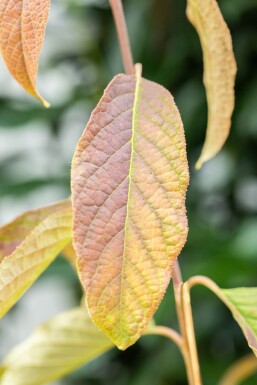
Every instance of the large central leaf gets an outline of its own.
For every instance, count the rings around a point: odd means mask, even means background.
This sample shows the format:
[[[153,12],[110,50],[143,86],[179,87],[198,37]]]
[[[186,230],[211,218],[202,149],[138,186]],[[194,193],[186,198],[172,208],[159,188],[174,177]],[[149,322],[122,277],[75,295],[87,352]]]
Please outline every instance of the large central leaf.
[[[116,76],[109,85],[94,112],[79,142],[74,156],[72,170],[72,196],[74,215],[74,243],[78,259],[79,273],[87,294],[87,301],[90,313],[95,322],[113,341],[121,349],[125,349],[139,338],[159,304],[170,280],[172,272],[172,264],[184,245],[187,234],[187,221],[185,209],[185,195],[188,184],[188,170],[183,127],[178,110],[170,93],[161,86],[137,76],[122,75]]]

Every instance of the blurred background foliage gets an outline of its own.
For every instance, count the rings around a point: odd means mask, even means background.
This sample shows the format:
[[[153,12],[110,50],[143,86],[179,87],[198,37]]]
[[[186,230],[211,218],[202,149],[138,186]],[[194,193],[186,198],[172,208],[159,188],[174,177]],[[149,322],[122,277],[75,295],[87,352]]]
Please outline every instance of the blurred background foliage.
[[[185,17],[186,0],[128,0],[124,3],[135,62],[143,62],[143,76],[162,84],[173,93],[184,122],[191,175],[191,181],[187,196],[189,231],[188,241],[180,257],[184,279],[194,274],[210,275],[221,287],[257,286],[257,70],[257,0],[220,0],[219,4],[232,33],[235,53],[238,65],[238,74],[236,84],[236,105],[230,137],[221,153],[197,172],[193,167],[204,141],[207,114],[205,93],[202,82],[202,55],[198,36]],[[113,23],[107,0],[53,0],[45,42],[41,57],[38,88],[52,105],[48,111],[44,109],[21,89],[10,77],[2,62],[0,69],[0,225],[24,211],[70,196],[70,164],[76,143],[106,85],[115,74],[123,71]],[[144,337],[135,345],[123,353],[115,349],[58,383],[62,385],[186,385],[184,366],[180,354],[170,342],[160,337]],[[64,259],[59,258],[0,323],[0,359],[15,345],[28,336],[35,326],[63,310],[78,304],[81,293],[76,276]],[[228,365],[249,351],[241,332],[229,313],[214,295],[203,288],[194,288],[192,294],[192,299],[198,344],[204,384],[215,385]],[[171,286],[155,316],[158,323],[177,326]],[[257,384],[256,375],[243,384],[250,385]]]

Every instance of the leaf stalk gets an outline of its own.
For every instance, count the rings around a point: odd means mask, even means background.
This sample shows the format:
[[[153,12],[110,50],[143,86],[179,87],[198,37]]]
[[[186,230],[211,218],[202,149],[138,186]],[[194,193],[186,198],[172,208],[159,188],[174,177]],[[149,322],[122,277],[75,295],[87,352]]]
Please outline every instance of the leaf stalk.
[[[189,385],[202,385],[199,362],[198,357],[195,339],[194,327],[193,322],[190,297],[188,287],[183,282],[179,265],[177,260],[174,264],[173,275],[173,279],[174,293],[177,313],[178,319],[183,341],[184,349],[183,355],[188,379]]]
[[[156,325],[156,326],[153,327],[149,329],[151,330],[145,332],[145,334],[152,335],[158,335],[163,336],[169,339],[176,344],[179,349],[182,353],[183,355],[183,340],[180,334],[174,330],[170,328],[169,327]]]
[[[192,287],[197,285],[201,285],[204,286],[212,291],[212,292],[217,293],[218,297],[219,297],[218,291],[219,293],[219,288],[214,281],[213,281],[209,278],[205,276],[199,275],[198,275],[190,277],[187,281],[188,288],[190,291]]]

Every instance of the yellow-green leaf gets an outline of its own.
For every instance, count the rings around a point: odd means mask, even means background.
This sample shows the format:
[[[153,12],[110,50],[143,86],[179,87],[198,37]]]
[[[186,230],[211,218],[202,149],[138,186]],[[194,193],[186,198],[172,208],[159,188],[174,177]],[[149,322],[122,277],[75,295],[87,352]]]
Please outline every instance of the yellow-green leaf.
[[[89,311],[94,321],[112,340],[121,349],[125,349],[136,341],[142,334],[157,308],[169,283],[172,273],[173,263],[184,245],[187,235],[187,222],[185,206],[185,196],[189,178],[183,127],[179,113],[171,94],[161,86],[143,78],[138,72],[136,76],[120,74],[115,77],[109,85],[95,110],[79,142],[73,159],[72,170],[72,199],[74,215],[73,235],[80,277],[86,292]]]
[[[2,259],[0,266],[0,318],[9,310],[27,289],[40,275],[48,266],[71,239],[72,212],[69,201],[65,201],[55,205],[49,206],[38,211],[32,211],[27,214],[24,214],[9,224],[0,229],[0,247]],[[20,236],[24,237],[23,241]]]
[[[257,357],[257,288],[236,288],[234,289],[222,289],[220,297],[227,306],[231,311],[235,319],[240,326],[247,340],[249,346]]]
[[[4,226],[0,227],[0,262],[7,255],[11,254],[30,233],[41,222],[50,215],[58,211],[66,209],[71,208],[71,204],[70,200],[64,200],[51,205],[46,206],[38,209],[28,211],[22,214],[17,217],[12,221]]]
[[[229,134],[231,123],[231,117],[234,107],[234,87],[236,71],[236,64],[234,56],[230,32],[224,20],[217,3],[216,0],[188,0],[187,11],[187,15],[190,21],[196,29],[199,35],[203,52],[204,68],[204,82],[207,94],[208,110],[208,120],[206,137],[203,149],[200,157],[196,164],[196,168],[200,168],[202,164],[212,158],[219,152],[226,140]]]
[[[49,12],[50,0],[17,0],[13,1],[7,0],[0,0],[0,49],[5,62],[11,74],[23,87],[30,94],[38,99],[46,107],[50,106],[40,95],[36,89],[36,84],[38,68],[38,61],[43,41]]]
[[[206,277],[198,276],[200,277],[193,277],[187,282],[196,282],[196,284],[201,284],[205,286],[215,293],[224,303],[230,310],[241,328],[247,340],[249,346],[257,357],[257,288],[252,288],[248,287],[228,289],[222,289],[217,286],[213,281]]]
[[[12,349],[0,366],[0,385],[42,385],[60,378],[70,373],[114,347],[113,343],[101,332],[98,329],[92,321],[84,305],[67,311],[58,315],[44,324],[37,328],[27,340]],[[154,333],[155,326],[154,319],[149,322],[149,329],[146,330],[146,335]]]
[[[14,348],[7,357],[2,364],[2,377],[0,377],[0,385],[41,385],[58,379],[74,371],[75,369],[99,356],[114,346],[110,340],[102,333],[97,328],[92,322],[85,307],[80,307],[68,311],[57,316],[40,327],[23,343]]]

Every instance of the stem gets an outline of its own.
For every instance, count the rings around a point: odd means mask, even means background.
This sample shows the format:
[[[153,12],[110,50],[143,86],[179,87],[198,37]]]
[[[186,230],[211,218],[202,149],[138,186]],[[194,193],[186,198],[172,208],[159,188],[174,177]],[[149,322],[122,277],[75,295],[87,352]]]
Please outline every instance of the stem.
[[[123,63],[126,75],[133,75],[134,73],[134,68],[132,54],[129,40],[123,8],[121,0],[109,0],[113,15],[117,32]]]
[[[187,282],[182,285],[182,292],[181,290],[183,301],[182,300],[183,307],[184,319],[188,345],[189,353],[193,375],[195,385],[201,385],[202,383],[198,356],[196,343],[195,336],[194,326],[192,312],[190,296],[189,288]]]
[[[244,380],[257,371],[257,360],[255,355],[251,354],[238,361],[227,370],[218,385],[238,385]],[[220,298],[223,303],[227,304],[225,297],[223,297],[221,289],[216,285],[217,284],[208,277],[199,275],[200,276],[194,276],[189,279],[186,284],[188,292],[193,286],[200,285],[204,286],[210,290]]]
[[[188,289],[190,290],[193,286],[200,285],[207,287],[209,289],[216,294],[217,294],[218,297],[220,297],[220,290],[216,283],[209,278],[205,276],[197,275],[198,276],[194,276],[188,279],[187,283],[188,285]]]
[[[198,362],[198,358],[196,354],[196,360],[191,358],[192,348],[190,351],[188,340],[188,334],[192,335],[189,330],[187,330],[188,324],[187,326],[184,314],[184,310],[182,292],[183,281],[182,280],[181,273],[179,265],[176,260],[174,264],[173,275],[173,282],[176,307],[180,328],[183,340],[184,347],[183,351],[184,353],[183,355],[185,363],[189,385],[201,385],[201,380],[199,376],[199,369],[197,378],[197,373],[193,367],[193,362],[196,361]],[[197,368],[199,368],[199,364],[197,364]],[[194,330],[193,335],[194,337]]]
[[[151,334],[160,335],[165,337],[169,339],[176,344],[180,351],[183,357],[186,368],[187,373],[190,385],[194,385],[193,379],[191,375],[191,370],[189,353],[186,345],[184,340],[181,335],[174,330],[170,328],[163,326],[155,326],[148,331],[150,332],[145,332],[145,334]]]
[[[227,370],[219,383],[219,385],[238,385],[257,371],[257,359],[255,355],[251,354],[250,354],[246,356],[237,361]]]
[[[180,268],[177,259],[174,264],[173,273],[173,283],[175,299],[176,306],[178,319],[180,327],[182,334],[185,327],[184,322],[183,311],[181,301],[181,287],[183,283],[182,279],[181,274]]]
[[[142,64],[140,63],[136,63],[134,67],[134,72],[136,76],[137,77],[141,77],[142,75]]]
[[[180,334],[178,333],[174,330],[168,327],[162,326],[157,326],[159,325],[152,327],[151,326],[150,330],[145,332],[145,334],[152,335],[152,334],[157,335],[163,336],[169,339],[173,342],[175,343],[182,353],[183,355],[183,340]]]

